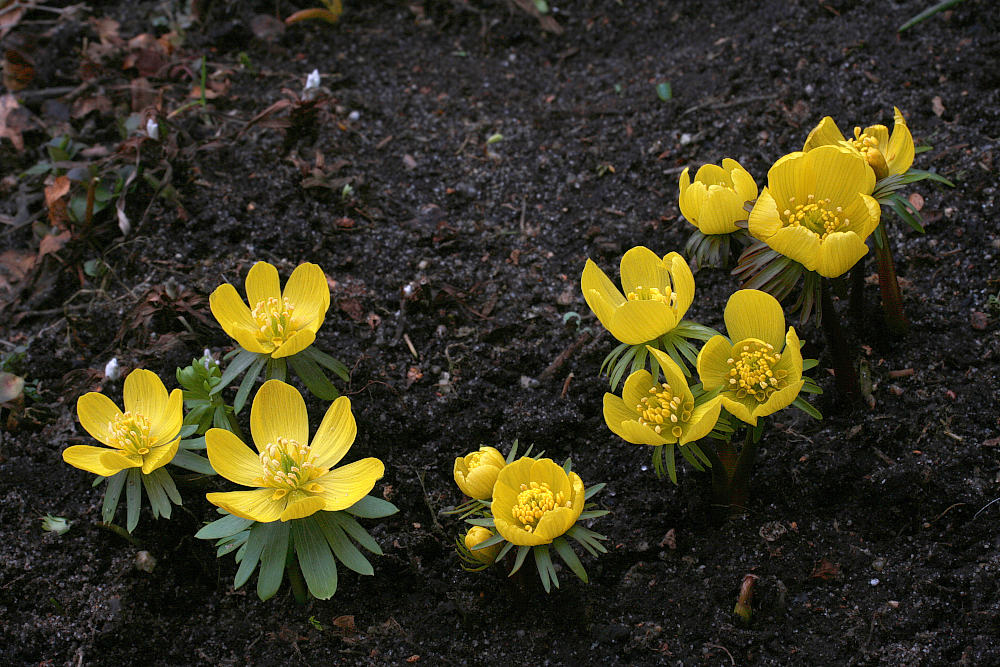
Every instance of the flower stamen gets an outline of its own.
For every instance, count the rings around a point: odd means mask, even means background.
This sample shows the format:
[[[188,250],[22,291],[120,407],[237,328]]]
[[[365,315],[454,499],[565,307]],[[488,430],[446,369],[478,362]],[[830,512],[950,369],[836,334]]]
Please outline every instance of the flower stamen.
[[[291,321],[294,307],[285,297],[280,298],[270,297],[257,303],[252,310],[252,315],[258,327],[258,339],[263,343],[268,343],[277,347],[286,341],[292,333]]]
[[[760,341],[746,340],[734,347],[738,352],[738,357],[731,357],[726,361],[730,367],[729,374],[729,388],[735,391],[738,399],[750,395],[760,403],[766,402],[774,392],[787,386],[787,371],[773,368],[781,358],[781,354],[775,350],[773,345]]]
[[[144,455],[150,452],[150,438],[151,422],[141,414],[126,411],[109,422],[108,428],[112,445],[132,455]]]
[[[668,288],[666,288],[666,293],[662,292],[658,287],[650,287],[636,286],[634,290],[630,291],[626,296],[628,301],[655,301],[667,304],[672,307],[676,305],[677,294]]]
[[[281,496],[288,492],[300,489],[313,491],[310,481],[324,472],[315,467],[315,458],[309,445],[303,445],[292,439],[279,437],[275,443],[269,443],[259,455],[262,471],[261,480],[264,486],[278,490]]]
[[[513,518],[521,524],[525,531],[531,532],[533,528],[547,512],[561,506],[570,507],[571,501],[567,502],[562,492],[553,493],[547,483],[532,482],[528,483],[522,483],[516,502],[511,511]]]
[[[689,399],[686,403],[680,395],[675,395],[669,385],[665,383],[660,383],[659,387],[654,386],[649,389],[650,396],[643,397],[635,407],[639,415],[638,420],[640,424],[652,428],[657,434],[661,434],[664,428],[668,428],[671,434],[676,438],[681,438],[684,429],[682,425],[690,420],[694,405]]]
[[[786,226],[793,227],[803,226],[819,236],[821,240],[825,240],[830,234],[847,229],[850,223],[850,218],[842,217],[843,211],[842,207],[830,208],[831,199],[816,200],[814,195],[809,195],[807,203],[795,205],[794,209],[784,209],[783,214],[786,219]]]

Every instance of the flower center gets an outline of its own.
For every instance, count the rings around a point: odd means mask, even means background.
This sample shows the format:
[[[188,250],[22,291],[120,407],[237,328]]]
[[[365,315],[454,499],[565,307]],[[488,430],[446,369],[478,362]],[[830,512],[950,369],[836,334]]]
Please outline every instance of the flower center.
[[[482,465],[483,461],[483,456],[482,452],[477,451],[469,454],[466,458],[466,463],[470,471]]]
[[[783,213],[787,221],[786,226],[804,227],[818,235],[824,241],[828,235],[841,230],[849,226],[850,218],[842,217],[843,209],[839,206],[830,208],[831,199],[816,200],[814,195],[810,194],[805,204],[795,204],[795,197],[789,198],[789,205],[794,205],[794,209],[785,209]]]
[[[866,160],[875,172],[877,180],[883,178],[888,174],[888,168],[885,157],[879,144],[879,140],[874,136],[862,131],[860,127],[854,127],[854,140],[848,140],[847,143],[858,151]]]
[[[532,482],[520,485],[521,490],[517,497],[517,501],[512,510],[512,517],[521,523],[525,531],[531,532],[534,525],[543,517],[545,513],[559,506],[571,507],[572,501],[566,501],[562,492],[554,494],[547,483]]]
[[[633,291],[628,292],[627,296],[627,300],[632,301],[656,301],[667,304],[669,306],[674,306],[676,301],[676,293],[668,289],[663,294],[658,287],[648,287],[636,286]]]
[[[787,371],[772,368],[782,357],[771,344],[753,340],[746,340],[734,347],[738,352],[738,356],[727,359],[730,369],[729,389],[736,392],[737,398],[745,398],[748,394],[763,404],[777,390],[787,386]]]
[[[262,342],[269,343],[277,347],[284,343],[291,333],[291,319],[295,307],[285,298],[280,298],[271,297],[257,303],[252,311],[252,315],[258,327],[258,339]]]
[[[129,454],[136,455],[144,455],[149,453],[150,449],[149,437],[151,426],[150,421],[142,415],[126,411],[110,421],[108,426],[112,443]]]
[[[262,485],[279,490],[275,496],[280,497],[291,491],[301,489],[314,492],[321,490],[316,483],[309,482],[323,472],[315,467],[315,458],[309,445],[303,445],[292,439],[281,437],[274,443],[269,443],[259,455],[262,471]]]
[[[636,410],[640,414],[639,423],[650,427],[658,434],[662,433],[663,429],[667,428],[674,437],[680,438],[683,433],[681,424],[689,421],[694,406],[693,401],[684,401],[680,395],[674,395],[669,385],[661,382],[660,387],[653,386],[649,390],[650,396],[643,397],[636,406]]]

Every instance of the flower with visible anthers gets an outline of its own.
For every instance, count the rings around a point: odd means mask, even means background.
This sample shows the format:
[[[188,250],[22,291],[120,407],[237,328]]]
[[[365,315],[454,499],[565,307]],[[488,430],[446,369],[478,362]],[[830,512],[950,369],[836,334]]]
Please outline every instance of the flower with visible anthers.
[[[779,159],[768,172],[768,186],[764,188],[749,215],[748,230],[752,236],[765,242],[772,249],[825,277],[832,278],[843,274],[869,251],[865,241],[878,225],[881,212],[878,202],[867,193],[872,192],[875,182],[874,174],[856,150],[841,145],[823,145],[806,152],[791,153]]]
[[[105,446],[75,445],[64,450],[63,459],[68,464],[104,477],[110,477],[128,468],[141,468],[143,474],[149,474],[170,462],[178,451],[182,421],[182,390],[174,389],[169,395],[163,383],[155,373],[142,369],[135,369],[126,377],[123,389],[125,411],[120,410],[110,399],[100,393],[90,392],[78,398],[77,410],[81,425],[93,437]]]
[[[638,370],[626,379],[621,397],[606,392],[603,405],[604,417],[609,429],[627,442],[655,446],[670,444],[686,445],[707,436],[716,424],[722,407],[721,398],[716,397],[697,405],[681,369],[666,353],[649,347],[649,352],[655,357],[663,372],[666,382],[659,382],[645,369]]]
[[[549,458],[538,459],[523,457],[503,468],[494,487],[491,509],[497,531],[506,540],[516,545],[533,546],[548,544],[571,529],[581,514],[585,503],[585,491],[583,483],[576,473],[567,473]]]
[[[358,432],[349,397],[339,397],[329,408],[313,439],[309,441],[309,422],[304,400],[296,389],[278,380],[270,380],[263,384],[254,399],[251,411],[251,433],[257,452],[253,451],[230,431],[214,427],[206,433],[207,454],[212,466],[220,475],[237,484],[255,488],[251,490],[207,494],[207,500],[236,516],[264,523],[304,518],[322,510],[333,511],[347,509],[366,496],[384,472],[383,462],[376,458],[366,458],[341,467],[334,468],[351,447]]]
[[[853,137],[849,139],[841,132],[831,116],[824,117],[808,136],[803,148],[803,152],[808,152],[820,146],[829,145],[841,145],[849,147],[861,154],[872,169],[878,181],[891,175],[903,174],[911,167],[915,156],[914,142],[905,120],[899,109],[894,106],[894,125],[891,135],[885,125],[875,125],[864,128],[855,127]],[[870,190],[864,194],[871,194]]]
[[[320,267],[311,263],[305,263],[295,268],[282,291],[277,269],[267,262],[258,262],[249,270],[245,283],[249,306],[242,299],[233,285],[227,283],[218,287],[210,297],[211,311],[225,332],[246,350],[276,358],[288,357],[304,350],[314,342],[316,333],[323,322],[330,303],[330,289],[325,275]]]
[[[604,327],[621,342],[630,345],[647,343],[671,331],[680,323],[693,300],[695,284],[692,272],[686,261],[676,251],[661,257],[646,247],[638,246],[627,251],[620,262],[621,281],[624,292],[619,290],[594,262],[588,258],[581,279],[581,288],[586,302]]]
[[[734,416],[750,425],[756,425],[758,418],[772,414],[791,404],[796,398],[804,383],[802,376],[803,364],[798,337],[793,327],[785,328],[784,316],[780,304],[773,296],[759,290],[740,290],[732,294],[725,309],[724,316],[728,338],[718,335],[706,342],[697,358],[697,369],[705,391],[719,390],[723,407]]]

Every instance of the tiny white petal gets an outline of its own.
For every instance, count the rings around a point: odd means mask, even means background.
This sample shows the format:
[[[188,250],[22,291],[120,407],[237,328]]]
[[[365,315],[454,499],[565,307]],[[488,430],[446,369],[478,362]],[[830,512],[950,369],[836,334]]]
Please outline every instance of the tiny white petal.
[[[321,80],[320,74],[316,68],[308,75],[305,86],[305,90],[318,88],[320,86]]]
[[[159,140],[159,129],[158,125],[153,118],[148,118],[146,124],[146,133],[151,139],[155,140]]]
[[[120,376],[120,370],[117,358],[113,358],[107,362],[104,369],[104,374],[107,379],[111,381],[116,381]]]

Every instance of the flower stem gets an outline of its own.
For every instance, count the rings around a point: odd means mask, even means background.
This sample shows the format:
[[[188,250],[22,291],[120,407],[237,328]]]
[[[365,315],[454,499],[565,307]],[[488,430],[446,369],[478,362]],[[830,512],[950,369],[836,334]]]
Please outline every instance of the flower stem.
[[[880,222],[875,232],[876,238],[875,249],[885,322],[890,333],[895,336],[902,336],[907,332],[909,324],[903,310],[901,293],[896,273],[890,245],[890,240],[885,230],[884,225]]]
[[[841,324],[830,295],[828,280],[821,280],[821,296],[822,324],[826,340],[829,347],[834,369],[837,389],[842,399],[853,407],[860,405],[860,389],[859,380],[847,348],[847,344]]]
[[[290,554],[286,562],[286,569],[294,597],[298,604],[303,605],[307,603],[309,596],[304,581],[300,566],[298,562],[297,558],[294,554]]]
[[[849,306],[851,323],[859,337],[863,338],[865,325],[864,311],[865,302],[864,298],[865,276],[864,259],[862,258],[852,268],[850,272],[850,282],[851,280]]]
[[[713,447],[702,448],[712,461],[713,506],[716,520],[721,520],[744,513],[747,507],[749,496],[749,486],[751,474],[756,457],[762,426],[748,426],[743,445],[738,452],[732,441],[726,441]]]

